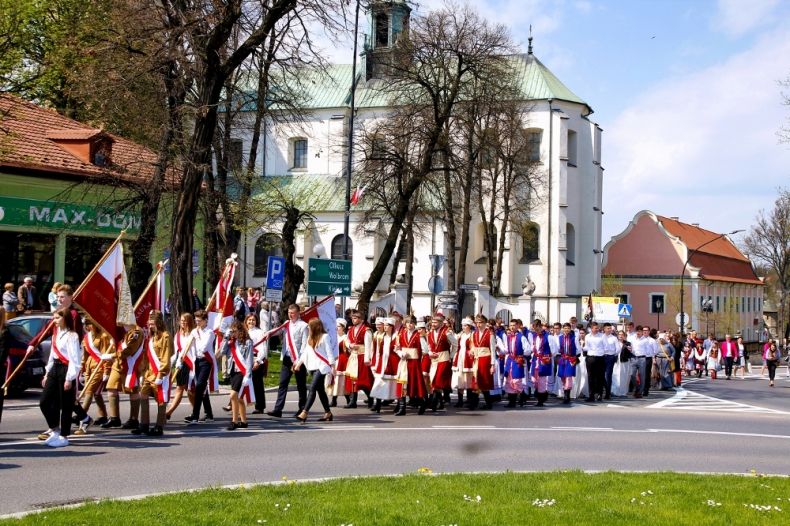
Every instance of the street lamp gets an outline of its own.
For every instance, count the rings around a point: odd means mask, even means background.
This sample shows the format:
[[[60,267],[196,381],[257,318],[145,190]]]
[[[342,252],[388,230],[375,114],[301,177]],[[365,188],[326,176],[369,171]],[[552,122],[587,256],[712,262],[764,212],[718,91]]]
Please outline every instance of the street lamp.
[[[661,330],[659,329],[660,325],[660,315],[663,304],[662,300],[661,299],[657,299],[655,303],[657,319],[656,330]]]
[[[735,230],[729,233],[721,234],[714,238],[691,250],[684,264],[680,277],[680,319],[681,341],[685,341],[685,323],[684,300],[684,278],[686,269],[690,260],[701,248],[728,235],[732,235],[745,231],[741,229],[739,230]]]

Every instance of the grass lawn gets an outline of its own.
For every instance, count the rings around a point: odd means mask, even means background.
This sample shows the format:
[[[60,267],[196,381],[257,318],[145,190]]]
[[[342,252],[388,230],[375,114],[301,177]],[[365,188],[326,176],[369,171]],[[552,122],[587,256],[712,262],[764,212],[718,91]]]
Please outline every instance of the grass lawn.
[[[290,483],[246,489],[220,489],[166,495],[137,501],[120,502],[106,501],[73,509],[50,511],[1,524],[103,524],[113,520],[128,525],[264,524],[268,526],[303,524],[360,526],[374,524],[391,525],[508,525],[535,524],[604,525],[749,524],[788,524],[790,512],[790,479],[758,476],[712,476],[669,473],[625,474],[611,472],[594,474],[571,471],[527,474],[438,475],[416,474],[400,477],[380,477],[338,480],[319,483]]]

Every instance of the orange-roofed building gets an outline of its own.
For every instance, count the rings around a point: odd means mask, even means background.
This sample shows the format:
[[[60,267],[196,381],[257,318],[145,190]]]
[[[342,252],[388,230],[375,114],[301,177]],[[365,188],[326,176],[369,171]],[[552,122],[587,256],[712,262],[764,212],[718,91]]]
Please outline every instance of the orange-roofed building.
[[[33,276],[42,305],[47,308],[46,296],[54,281],[78,285],[103,253],[103,247],[125,229],[128,242],[136,238],[141,224],[140,207],[134,204],[135,194],[131,189],[149,184],[154,174],[158,159],[156,153],[134,142],[74,120],[10,94],[0,94],[0,252],[4,256],[0,271],[0,283],[13,282],[16,286],[27,276]],[[167,221],[158,221],[161,225],[159,245],[169,241]],[[160,259],[164,248],[160,246],[152,256],[154,260]],[[168,172],[168,185],[175,186],[174,172]]]
[[[663,329],[679,329],[681,273],[683,273],[683,303],[687,331],[695,328],[700,334],[714,332],[721,338],[725,333],[742,334],[746,341],[758,340],[762,318],[764,284],[755,272],[751,262],[726,235],[704,229],[698,225],[681,222],[677,217],[664,217],[649,211],[638,212],[624,231],[611,239],[603,249],[603,274],[624,302],[632,305],[632,322]]]

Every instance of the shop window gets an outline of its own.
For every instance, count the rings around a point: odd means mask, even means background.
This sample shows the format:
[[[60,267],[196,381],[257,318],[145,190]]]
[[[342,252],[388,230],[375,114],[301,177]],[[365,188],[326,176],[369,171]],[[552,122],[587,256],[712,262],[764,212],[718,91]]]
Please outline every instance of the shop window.
[[[14,284],[14,293],[27,275],[33,277],[37,292],[39,302],[45,306],[47,296],[54,281],[55,243],[56,237],[52,235],[11,232],[0,232],[0,251],[4,256],[3,263],[0,267],[0,285],[9,282]]]

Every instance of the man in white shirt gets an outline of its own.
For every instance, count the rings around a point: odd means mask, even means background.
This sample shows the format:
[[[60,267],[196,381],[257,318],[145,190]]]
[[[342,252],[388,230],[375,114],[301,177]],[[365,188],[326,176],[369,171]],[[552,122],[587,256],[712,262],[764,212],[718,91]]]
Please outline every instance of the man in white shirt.
[[[296,370],[292,369],[299,359],[302,346],[308,336],[308,326],[300,317],[300,309],[298,305],[292,304],[288,308],[288,322],[281,331],[283,340],[282,353],[282,361],[277,399],[272,411],[267,412],[267,415],[278,418],[282,417],[282,413],[288,391],[291,375],[295,375],[298,394],[298,409],[294,416],[295,417],[301,413],[305,405],[307,396],[307,388],[306,384],[307,370],[303,363]]]
[[[608,400],[611,399],[612,379],[614,367],[618,357],[618,344],[617,336],[613,334],[613,326],[609,323],[604,323],[604,399]]]
[[[587,354],[586,359],[586,367],[588,376],[589,388],[589,395],[586,400],[589,402],[602,400],[603,394],[605,365],[604,361],[605,349],[605,335],[599,331],[599,326],[597,322],[592,322],[590,325],[591,332],[585,336],[584,345],[584,350]]]
[[[654,351],[653,345],[654,341],[650,336],[650,328],[644,325],[641,329],[641,334],[632,341],[632,352],[635,358],[635,362],[632,377],[635,386],[634,393],[635,398],[641,398],[649,393],[650,376],[652,371],[652,359]],[[637,373],[639,381],[635,381]]]

